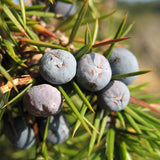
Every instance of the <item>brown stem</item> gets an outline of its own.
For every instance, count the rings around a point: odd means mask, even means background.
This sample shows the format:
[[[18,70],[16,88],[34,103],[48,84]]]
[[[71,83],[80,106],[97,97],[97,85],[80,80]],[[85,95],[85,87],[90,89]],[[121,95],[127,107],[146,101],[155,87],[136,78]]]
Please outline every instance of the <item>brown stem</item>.
[[[32,79],[30,75],[24,75],[24,77],[14,79],[13,82],[14,83],[12,84],[9,80],[5,85],[1,86],[0,85],[0,90],[3,94],[9,92],[13,87],[13,84],[15,85],[15,86],[22,85],[26,84],[27,83]]]
[[[132,96],[130,96],[130,99],[132,103],[138,104],[150,109],[151,110],[157,113],[160,113],[160,110],[159,110],[155,108],[143,101]]]

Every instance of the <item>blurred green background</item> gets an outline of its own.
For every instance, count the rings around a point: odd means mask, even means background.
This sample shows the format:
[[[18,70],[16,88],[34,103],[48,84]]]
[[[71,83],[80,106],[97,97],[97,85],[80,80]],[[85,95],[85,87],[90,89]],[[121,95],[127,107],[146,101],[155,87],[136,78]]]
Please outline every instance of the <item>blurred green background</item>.
[[[135,52],[135,53],[138,58],[141,71],[142,70],[152,70],[152,72],[144,75],[139,76],[135,83],[136,84],[140,84],[144,83],[149,82],[148,88],[147,86],[146,88],[146,92],[160,96],[160,84],[159,80],[160,74],[160,52],[159,48],[160,42],[160,1],[155,1],[151,0],[150,2],[146,3],[139,2],[135,3],[131,3],[119,2],[116,5],[119,11],[123,13],[129,12],[128,13],[128,19],[129,23],[133,22],[134,20],[135,24],[129,35],[131,39],[127,41],[129,46],[129,49]],[[146,2],[148,0],[142,0]]]

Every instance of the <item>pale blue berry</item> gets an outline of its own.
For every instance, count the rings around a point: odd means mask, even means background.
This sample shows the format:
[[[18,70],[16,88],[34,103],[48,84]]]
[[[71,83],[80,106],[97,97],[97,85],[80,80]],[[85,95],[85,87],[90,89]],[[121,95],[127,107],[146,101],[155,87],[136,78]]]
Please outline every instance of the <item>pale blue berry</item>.
[[[94,92],[98,91],[102,89],[108,84],[111,79],[112,72],[110,66],[109,62],[108,61],[103,55],[96,53],[89,53],[85,55],[79,60],[79,61],[77,65],[77,69],[76,78],[79,84],[85,89],[89,91]]]
[[[116,48],[114,48],[109,58],[109,62],[111,66],[113,76],[114,75],[123,74],[128,73],[135,72],[139,71],[139,68],[137,59],[134,54],[127,49],[126,48],[118,47]],[[136,80],[137,76],[131,76],[133,77],[128,77],[120,79],[118,80],[120,80],[126,84],[127,85],[132,83]]]
[[[43,78],[47,81],[53,84],[63,84],[67,83],[73,79],[76,73],[77,62],[76,61],[74,57],[70,52],[60,49],[53,49],[53,50],[46,52],[41,59],[40,64],[40,73]]]
[[[98,96],[98,105],[102,108],[103,108],[107,111],[112,111],[114,112],[123,110],[128,104],[129,102],[130,97],[130,93],[128,88],[124,83],[120,81],[114,80],[115,81],[110,81],[110,83],[102,90],[97,94]]]

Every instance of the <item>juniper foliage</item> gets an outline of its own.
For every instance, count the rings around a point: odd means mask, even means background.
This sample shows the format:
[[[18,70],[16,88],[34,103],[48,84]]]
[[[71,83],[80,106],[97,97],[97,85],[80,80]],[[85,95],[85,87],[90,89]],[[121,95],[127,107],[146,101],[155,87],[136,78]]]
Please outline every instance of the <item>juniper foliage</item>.
[[[113,48],[122,41],[125,42],[128,38],[126,36],[134,24],[126,25],[128,15],[126,14],[117,28],[115,35],[112,35],[113,39],[109,39],[99,40],[99,30],[101,21],[106,21],[111,18],[117,12],[113,11],[109,12],[102,16],[96,6],[97,3],[104,3],[100,1],[88,0],[75,1],[69,0],[64,0],[66,3],[77,3],[77,12],[65,19],[59,19],[59,16],[52,12],[48,12],[48,7],[50,3],[55,3],[51,0],[45,1],[45,4],[39,4],[34,0],[32,0],[32,5],[25,6],[24,0],[19,0],[19,5],[14,4],[12,0],[1,0],[0,3],[0,120],[1,126],[3,126],[7,116],[9,120],[17,116],[27,116],[29,123],[33,126],[36,137],[36,144],[28,151],[18,151],[13,156],[20,159],[26,159],[27,154],[31,154],[33,159],[47,159],[51,160],[56,159],[71,160],[98,160],[102,159],[113,160],[156,159],[160,159],[160,153],[159,149],[160,143],[160,120],[154,115],[158,115],[160,111],[151,105],[150,103],[158,104],[159,100],[149,95],[142,95],[141,92],[145,84],[137,86],[130,85],[129,88],[131,93],[130,102],[124,110],[119,112],[111,113],[105,111],[97,106],[97,98],[96,94],[87,92],[81,89],[75,79],[65,85],[56,86],[62,94],[64,101],[64,106],[62,110],[68,119],[70,126],[70,136],[66,143],[54,145],[46,142],[49,122],[50,117],[48,117],[48,121],[43,139],[39,139],[39,135],[36,118],[28,114],[22,104],[22,98],[27,89],[37,84],[47,83],[41,77],[39,73],[39,61],[42,55],[49,49],[63,49],[71,52],[77,60],[89,52],[98,50],[108,59]],[[146,70],[126,74],[113,76],[112,79],[116,79],[148,73],[150,71]],[[1,127],[1,137],[3,134],[3,127]]]

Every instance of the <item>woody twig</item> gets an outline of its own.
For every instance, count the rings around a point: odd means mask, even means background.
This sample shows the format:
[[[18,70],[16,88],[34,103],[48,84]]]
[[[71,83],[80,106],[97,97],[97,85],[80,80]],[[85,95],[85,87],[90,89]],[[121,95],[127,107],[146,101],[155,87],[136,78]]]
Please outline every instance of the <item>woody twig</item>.
[[[12,85],[12,83],[9,81],[4,85],[0,87],[1,94],[2,92],[3,94],[9,92],[13,87],[13,84],[14,84],[16,86],[27,84],[30,80],[32,80],[31,76],[29,75],[24,75],[22,76],[20,77],[22,78],[17,78],[13,79],[13,83]]]

